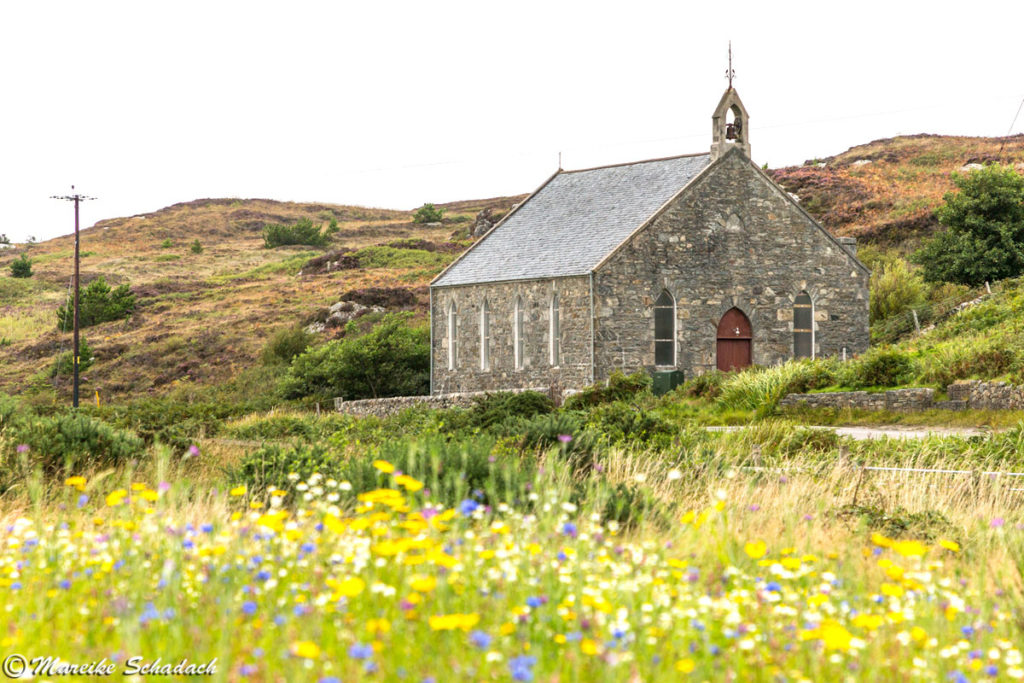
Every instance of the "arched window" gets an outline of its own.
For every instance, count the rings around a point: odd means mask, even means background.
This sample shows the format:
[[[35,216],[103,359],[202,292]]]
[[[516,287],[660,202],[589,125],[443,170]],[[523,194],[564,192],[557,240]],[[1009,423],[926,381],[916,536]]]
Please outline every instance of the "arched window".
[[[488,370],[490,365],[489,346],[490,345],[489,306],[486,298],[481,306],[480,317],[480,364],[481,370]]]
[[[558,366],[560,362],[560,323],[559,300],[557,293],[552,296],[550,307],[550,312],[549,319],[550,323],[549,346],[550,364],[553,366]]]
[[[813,303],[806,291],[801,291],[794,302],[793,321],[794,349],[794,358],[814,358]]]
[[[674,299],[667,290],[663,290],[655,302],[654,312],[655,366],[676,366],[676,312]]]
[[[458,330],[457,319],[457,309],[454,301],[449,304],[448,315],[447,335],[448,339],[448,370],[454,370],[457,366],[457,334]]]
[[[522,301],[521,297],[517,297],[514,304],[513,327],[513,341],[514,363],[515,369],[522,369],[524,362],[524,314]]]

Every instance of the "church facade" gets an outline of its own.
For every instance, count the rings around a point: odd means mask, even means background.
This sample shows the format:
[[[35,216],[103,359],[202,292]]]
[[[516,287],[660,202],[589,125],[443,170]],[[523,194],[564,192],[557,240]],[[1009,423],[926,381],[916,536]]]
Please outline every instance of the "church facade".
[[[734,88],[729,87],[714,112],[712,152],[575,171],[558,171],[431,283],[431,390],[433,394],[530,388],[574,390],[607,378],[612,372],[682,370],[686,379],[711,370],[777,364],[792,358],[858,354],[868,348],[868,269],[858,261],[853,238],[834,238],[750,160],[749,117]]]

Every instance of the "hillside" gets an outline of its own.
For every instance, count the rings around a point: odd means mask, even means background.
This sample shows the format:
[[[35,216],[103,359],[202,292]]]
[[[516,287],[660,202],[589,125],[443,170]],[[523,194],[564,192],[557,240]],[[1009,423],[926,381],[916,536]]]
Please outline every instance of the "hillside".
[[[98,391],[104,401],[175,392],[185,397],[234,382],[262,388],[259,357],[268,337],[277,330],[323,319],[327,308],[349,294],[375,287],[396,290],[383,295],[388,306],[426,316],[428,281],[470,243],[468,232],[478,212],[489,207],[497,218],[521,200],[522,196],[448,203],[443,223],[422,226],[412,222],[412,212],[326,204],[288,203],[268,200],[204,199],[178,204],[147,214],[101,221],[82,232],[82,274],[85,283],[102,274],[111,284],[129,283],[139,300],[132,320],[99,325],[84,332],[98,359],[82,380],[84,397]],[[875,141],[833,156],[769,172],[832,232],[906,253],[938,228],[932,212],[952,186],[951,174],[972,164],[1003,160],[1024,169],[1024,136],[981,138],[918,135]],[[49,380],[49,371],[57,354],[70,348],[70,336],[57,333],[55,309],[68,300],[73,240],[70,235],[28,247],[36,275],[24,281],[9,277],[9,265],[23,248],[0,253],[0,392],[33,394],[39,402],[66,401],[70,390],[67,376]],[[302,217],[322,225],[336,220],[339,229],[326,249],[299,247],[263,248],[262,228],[269,223],[293,223]],[[198,239],[203,253],[193,254],[188,246]],[[344,327],[326,329],[326,336],[342,335]],[[319,267],[306,266],[315,257],[322,257]]]
[[[101,324],[82,331],[97,356],[97,363],[84,375],[83,394],[90,398],[98,390],[103,400],[137,397],[176,388],[214,386],[253,370],[267,338],[274,330],[310,322],[349,291],[377,287],[399,288],[412,294],[402,297],[404,307],[426,315],[428,281],[470,242],[464,239],[478,212],[487,207],[499,216],[522,198],[507,197],[442,205],[447,211],[441,224],[420,225],[412,222],[413,212],[320,204],[300,204],[265,200],[203,199],[174,205],[149,214],[104,220],[81,232],[83,286],[101,274],[110,284],[130,283],[139,305],[131,320]],[[5,251],[0,257],[0,393],[36,393],[42,401],[54,398],[52,383],[63,401],[69,393],[67,376],[51,382],[46,375],[58,352],[70,349],[70,335],[57,333],[55,309],[69,298],[74,237],[66,236],[28,247],[35,275],[29,279],[9,278],[9,264],[22,249]],[[295,246],[264,249],[262,226],[271,223],[293,223],[302,217],[322,225],[336,219],[339,228],[327,250]],[[312,258],[328,253],[345,252],[355,256],[335,271],[300,275],[300,269]],[[190,243],[200,241],[203,253],[191,253]]]
[[[781,168],[770,172],[773,178],[788,191],[798,197],[801,205],[834,234],[857,237],[861,242],[910,251],[940,227],[932,214],[941,203],[943,194],[953,189],[951,173],[969,169],[971,164],[1011,163],[1024,172],[1024,134],[1001,138],[985,138],[927,135],[914,135],[879,140],[852,148],[835,156],[807,161],[803,166]]]

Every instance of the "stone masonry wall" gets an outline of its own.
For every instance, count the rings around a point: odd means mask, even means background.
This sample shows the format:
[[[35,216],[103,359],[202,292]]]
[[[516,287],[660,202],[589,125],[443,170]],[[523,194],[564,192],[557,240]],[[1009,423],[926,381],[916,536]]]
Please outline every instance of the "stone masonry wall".
[[[335,399],[335,410],[340,413],[361,416],[367,416],[386,417],[397,414],[411,407],[424,404],[433,409],[444,409],[456,407],[470,407],[476,398],[484,395],[488,392],[471,392],[433,396],[407,396],[377,399],[349,400]],[[531,389],[540,392],[545,392],[546,388]]]
[[[815,356],[862,353],[868,346],[868,273],[857,265],[846,250],[828,236],[741,155],[732,152],[606,262],[595,274],[595,378],[602,381],[614,370],[655,370],[653,303],[664,288],[676,299],[677,366],[689,378],[716,368],[717,325],[726,311],[735,306],[746,314],[752,323],[752,355],[754,364],[774,365],[793,357],[793,303],[801,291],[807,291],[813,302]]]
[[[934,389],[926,388],[904,389],[870,393],[862,391],[806,394],[789,394],[780,401],[780,407],[804,406],[814,408],[852,408],[868,410],[913,411],[932,409],[965,410],[1024,410],[1024,387],[1008,384],[1004,382],[983,382],[979,380],[958,381],[947,387],[948,401],[934,401]]]
[[[453,393],[521,389],[536,387],[579,390],[591,383],[590,283],[588,276],[539,280],[517,281],[433,288],[431,314],[432,335],[432,391],[434,395]],[[513,316],[516,297],[521,297],[524,308],[524,355],[522,368],[515,369],[513,343]],[[559,299],[560,339],[560,361],[554,368],[550,362],[550,306],[552,295],[557,292]],[[448,370],[448,307],[455,300],[458,319],[457,348],[457,368]],[[490,366],[486,369],[481,369],[481,308],[486,298],[490,314]]]

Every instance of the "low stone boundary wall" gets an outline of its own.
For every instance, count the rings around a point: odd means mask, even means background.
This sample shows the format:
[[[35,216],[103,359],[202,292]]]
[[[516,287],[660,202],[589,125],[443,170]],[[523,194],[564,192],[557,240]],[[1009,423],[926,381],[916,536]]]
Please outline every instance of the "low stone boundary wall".
[[[339,398],[334,398],[335,410],[340,413],[361,416],[371,415],[378,417],[385,417],[397,414],[413,406],[424,404],[433,409],[444,409],[456,407],[470,407],[476,398],[495,392],[466,392],[464,393],[454,393],[432,396],[409,396],[375,399],[367,399],[346,401]],[[544,388],[525,389],[513,390],[513,392],[534,391],[547,394],[548,390]]]
[[[808,394],[789,394],[780,401],[780,407],[804,406],[814,408],[853,408],[867,410],[881,410],[908,412],[934,409],[962,410],[967,409],[986,410],[1024,410],[1024,387],[1008,384],[1004,382],[985,382],[978,380],[957,381],[947,387],[948,401],[935,401],[935,389],[927,388],[899,389],[880,392],[853,391],[849,392],[832,392]]]

